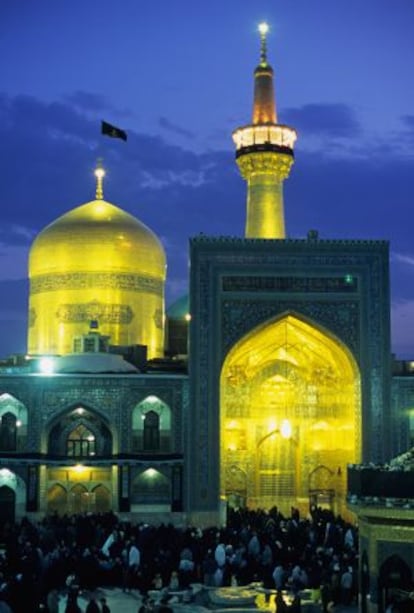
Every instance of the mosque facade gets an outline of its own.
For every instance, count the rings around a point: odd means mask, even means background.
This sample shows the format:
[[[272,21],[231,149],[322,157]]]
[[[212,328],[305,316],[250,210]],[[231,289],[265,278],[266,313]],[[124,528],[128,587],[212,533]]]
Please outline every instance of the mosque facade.
[[[274,91],[274,73],[267,59],[266,30],[262,27],[260,61],[255,71],[252,123],[235,130],[236,162],[247,185],[246,236],[238,238],[200,236],[190,239],[190,297],[165,312],[166,257],[160,241],[148,227],[103,198],[103,168],[96,169],[96,199],[69,211],[44,229],[33,242],[29,260],[29,288],[28,359],[14,364],[4,361],[0,371],[0,518],[111,510],[133,518],[157,518],[205,525],[224,521],[227,505],[290,510],[291,505],[306,511],[311,503],[326,507],[346,517],[354,516],[347,503],[347,465],[382,463],[413,446],[414,418],[414,389],[411,366],[406,363],[393,378],[390,335],[389,246],[385,240],[324,240],[312,229],[304,239],[286,239],[283,188],[294,161],[295,129],[278,122]]]

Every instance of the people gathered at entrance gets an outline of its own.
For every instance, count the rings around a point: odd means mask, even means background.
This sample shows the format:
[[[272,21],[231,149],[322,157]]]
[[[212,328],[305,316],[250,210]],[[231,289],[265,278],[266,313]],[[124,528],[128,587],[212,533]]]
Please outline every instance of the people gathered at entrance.
[[[29,613],[42,610],[52,612],[57,593],[65,589],[76,601],[76,594],[83,590],[92,591],[99,586],[117,586],[126,591],[138,590],[144,597],[154,590],[169,594],[191,590],[191,585],[196,583],[211,587],[245,585],[259,581],[265,589],[291,592],[293,600],[304,589],[312,590],[316,601],[321,600],[323,611],[327,611],[336,603],[350,604],[357,599],[357,536],[355,527],[327,510],[312,508],[308,517],[301,517],[297,509],[292,509],[289,516],[282,515],[276,507],[269,511],[229,510],[227,526],[218,528],[176,527],[164,524],[154,525],[124,521],[112,513],[68,516],[49,515],[36,523],[27,519],[0,527],[0,541],[2,549],[0,560],[0,603],[7,603],[14,613]]]

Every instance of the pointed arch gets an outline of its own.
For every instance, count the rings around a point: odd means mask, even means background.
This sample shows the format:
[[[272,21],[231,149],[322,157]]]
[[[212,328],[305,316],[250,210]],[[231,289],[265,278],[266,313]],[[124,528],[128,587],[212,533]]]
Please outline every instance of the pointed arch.
[[[378,576],[378,600],[379,604],[378,609],[379,613],[383,613],[390,601],[391,603],[396,597],[401,603],[401,611],[411,610],[411,602],[409,602],[409,595],[413,590],[413,572],[410,563],[405,560],[397,554],[393,554],[386,559],[380,566]],[[407,608],[403,605],[405,600],[407,604]]]
[[[221,492],[225,497],[228,486],[226,475],[228,466],[237,465],[247,473],[248,503],[252,506],[268,507],[271,500],[289,509],[291,504],[309,503],[309,475],[322,463],[335,475],[335,484],[342,511],[346,510],[346,485],[344,477],[347,463],[360,461],[360,422],[361,418],[360,375],[356,362],[349,350],[337,337],[319,325],[299,315],[288,312],[258,326],[238,341],[229,351],[223,362],[220,384],[220,418]],[[282,431],[288,423],[288,436]]]
[[[67,491],[62,485],[58,484],[54,484],[48,489],[47,496],[47,513],[57,513],[60,515],[66,514],[67,506]]]
[[[0,468],[0,487],[4,487],[9,489],[3,490],[5,497],[11,499],[11,495],[9,491],[11,489],[14,493],[14,512],[16,517],[23,517],[26,512],[27,491],[26,484],[20,476],[7,468]]]
[[[0,485],[0,525],[2,528],[5,524],[14,522],[15,516],[16,498],[16,494],[13,488],[7,485]]]
[[[79,423],[75,423],[68,435],[66,441],[66,453],[68,457],[75,457],[84,458],[96,455],[96,436],[88,426],[86,422],[80,421]]]
[[[0,393],[0,418],[5,412],[10,412],[15,415],[17,420],[21,420],[22,424],[27,424],[27,409],[23,403],[19,399],[12,395],[6,392],[2,392],[4,393]]]
[[[172,413],[169,405],[158,397],[153,395],[149,395],[137,404],[134,408],[132,414],[132,449],[134,452],[145,451],[170,451],[172,446],[171,433],[171,427]]]
[[[104,513],[110,511],[111,507],[111,494],[110,490],[106,487],[101,484],[93,488],[92,492],[91,492],[94,498],[94,511],[98,513]]]
[[[10,412],[6,412],[1,416],[0,421],[0,451],[6,452],[13,451],[17,451],[17,420],[15,415]]]
[[[150,467],[136,475],[132,482],[131,493],[131,502],[135,504],[144,505],[170,505],[171,497],[171,487],[170,478],[166,476],[163,472],[154,468]]]
[[[81,483],[77,483],[69,490],[68,495],[69,511],[75,514],[82,513],[90,511],[90,502],[88,489],[85,485]]]
[[[332,482],[334,477],[334,472],[326,466],[320,465],[310,472],[309,477],[309,490],[317,490],[328,489],[332,486]]]
[[[82,457],[94,455],[99,456],[115,453],[112,433],[113,429],[106,418],[100,413],[81,404],[78,404],[65,411],[60,412],[48,425],[46,429],[47,437],[47,452],[54,455],[67,456]],[[77,432],[79,435],[75,444],[75,438],[73,434]],[[84,440],[80,435],[83,430],[86,434]]]
[[[0,451],[19,451],[25,449],[27,437],[28,419],[28,413],[27,409],[23,403],[19,401],[16,397],[4,391],[0,396]]]

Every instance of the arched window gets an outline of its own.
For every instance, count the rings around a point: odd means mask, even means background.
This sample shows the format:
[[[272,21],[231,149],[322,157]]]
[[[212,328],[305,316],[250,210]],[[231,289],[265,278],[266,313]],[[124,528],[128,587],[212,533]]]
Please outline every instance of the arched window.
[[[1,418],[0,427],[0,451],[16,451],[17,445],[17,435],[16,416],[10,412],[6,412]]]
[[[132,434],[131,449],[135,454],[144,451],[158,451],[162,453],[171,451],[173,445],[172,434],[172,412],[168,404],[159,398],[153,395],[149,395],[136,405],[133,410],[132,417]]]
[[[82,424],[80,424],[71,431],[67,439],[67,455],[71,457],[83,457],[94,456],[96,453],[96,443],[94,434]]]
[[[160,421],[158,413],[154,411],[148,411],[144,416],[143,443],[144,451],[156,451],[160,449]]]

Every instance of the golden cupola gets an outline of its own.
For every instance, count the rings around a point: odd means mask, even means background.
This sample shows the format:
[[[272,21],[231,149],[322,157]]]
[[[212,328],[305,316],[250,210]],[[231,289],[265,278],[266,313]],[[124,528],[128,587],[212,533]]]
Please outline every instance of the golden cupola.
[[[254,73],[254,94],[252,123],[236,129],[233,133],[233,140],[236,146],[236,161],[241,173],[247,184],[247,205],[245,234],[246,238],[284,239],[286,235],[285,228],[283,192],[283,182],[289,175],[294,157],[294,146],[296,139],[296,133],[294,129],[282,124],[278,123],[274,87],[274,72],[267,59],[266,37],[268,30],[268,25],[262,22],[259,26],[261,41],[260,62]]]
[[[164,291],[166,272],[166,259],[164,249],[155,234],[135,217],[103,199],[103,169],[98,167],[95,172],[97,183],[95,200],[74,208],[54,221],[39,233],[32,245],[29,257],[30,294],[29,298],[28,353],[32,355],[61,355],[72,353],[74,338],[86,333],[92,320],[98,322],[99,332],[109,337],[109,344],[119,346],[146,345],[149,358],[162,356],[164,348]]]

